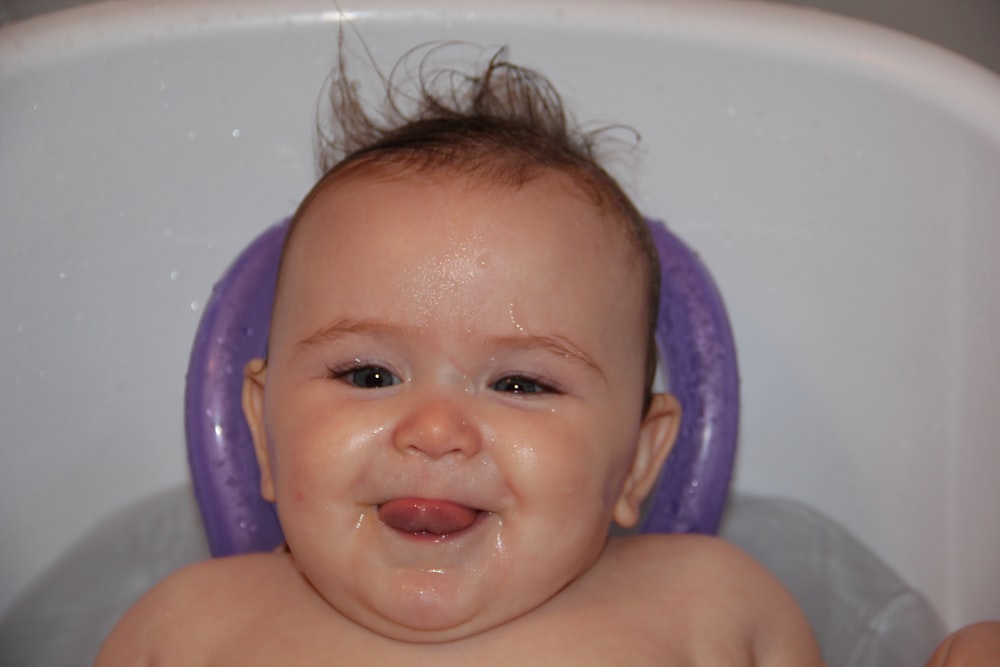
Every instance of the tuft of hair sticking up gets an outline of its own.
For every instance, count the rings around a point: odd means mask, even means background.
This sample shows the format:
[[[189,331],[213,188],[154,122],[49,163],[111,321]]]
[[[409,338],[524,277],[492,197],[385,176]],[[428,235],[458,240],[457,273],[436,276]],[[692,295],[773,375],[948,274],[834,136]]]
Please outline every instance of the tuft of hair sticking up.
[[[647,406],[657,363],[655,335],[660,289],[659,257],[644,219],[616,181],[601,166],[597,155],[613,126],[586,131],[571,117],[554,85],[540,73],[508,62],[506,46],[490,50],[477,47],[479,58],[457,58],[464,67],[436,65],[465,43],[448,42],[425,45],[409,50],[386,76],[379,71],[370,52],[367,56],[384,87],[385,96],[380,107],[367,107],[358,82],[349,76],[341,32],[338,61],[327,82],[329,106],[317,123],[317,165],[321,178],[300,205],[289,232],[290,237],[303,210],[328,181],[351,168],[378,165],[415,172],[436,171],[472,176],[494,184],[518,187],[549,170],[563,171],[597,205],[618,221],[642,268],[647,305],[648,335],[646,386]]]
[[[368,111],[359,93],[359,84],[348,75],[344,56],[330,78],[328,90],[332,125],[317,127],[321,145],[317,155],[320,174],[326,174],[340,163],[380,150],[400,150],[420,163],[451,157],[465,163],[470,152],[493,158],[502,158],[507,151],[495,152],[498,145],[531,150],[536,144],[520,144],[529,136],[563,152],[577,152],[579,157],[594,161],[594,137],[583,133],[573,136],[570,128],[574,126],[557,91],[543,75],[507,61],[508,48],[502,47],[493,52],[484,65],[477,65],[471,73],[454,67],[435,67],[434,63],[443,55],[467,44],[450,42],[416,47],[403,56],[383,80],[386,94],[382,108]],[[526,157],[549,163],[558,158],[541,149]]]

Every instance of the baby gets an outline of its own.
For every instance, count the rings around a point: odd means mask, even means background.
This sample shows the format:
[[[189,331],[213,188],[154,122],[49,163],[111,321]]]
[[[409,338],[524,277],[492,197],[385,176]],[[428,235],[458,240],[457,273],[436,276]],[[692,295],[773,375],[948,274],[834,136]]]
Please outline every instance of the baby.
[[[642,218],[620,187],[594,160],[593,138],[570,126],[558,95],[540,75],[504,62],[501,50],[475,76],[443,75],[422,78],[418,110],[404,119],[391,81],[386,116],[368,117],[343,69],[331,85],[341,157],[307,195],[295,215],[282,258],[266,357],[246,367],[243,403],[262,473],[262,494],[276,504],[287,544],[281,551],[207,561],[180,571],[157,586],[126,614],[101,651],[98,665],[541,665],[766,665],[798,667],[822,664],[809,626],[789,594],[762,568],[722,540],[696,535],[646,535],[608,539],[609,524],[634,525],[674,441],[682,409],[672,396],[652,391],[659,263]]]

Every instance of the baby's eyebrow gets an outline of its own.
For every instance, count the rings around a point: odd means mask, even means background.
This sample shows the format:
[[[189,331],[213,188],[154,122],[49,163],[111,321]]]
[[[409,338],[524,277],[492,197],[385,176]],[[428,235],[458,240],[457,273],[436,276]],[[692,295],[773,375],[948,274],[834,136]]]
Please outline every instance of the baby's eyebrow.
[[[498,337],[489,339],[489,343],[496,348],[512,350],[522,350],[529,351],[541,348],[549,352],[574,362],[595,373],[607,382],[607,379],[602,369],[586,352],[566,338],[558,335],[517,334],[510,336]]]
[[[296,343],[296,349],[335,342],[347,336],[354,335],[362,335],[382,337],[403,337],[413,333],[407,328],[379,320],[365,320],[341,319],[324,326],[306,338]]]
[[[485,342],[489,349],[500,349],[508,351],[531,351],[541,349],[560,357],[565,358],[597,374],[606,381],[606,376],[598,364],[581,348],[563,336],[521,333],[513,335],[487,338]],[[416,330],[379,320],[365,320],[341,319],[324,326],[311,335],[296,344],[296,349],[333,343],[347,336],[355,335],[374,336],[381,338],[404,338],[417,334]]]

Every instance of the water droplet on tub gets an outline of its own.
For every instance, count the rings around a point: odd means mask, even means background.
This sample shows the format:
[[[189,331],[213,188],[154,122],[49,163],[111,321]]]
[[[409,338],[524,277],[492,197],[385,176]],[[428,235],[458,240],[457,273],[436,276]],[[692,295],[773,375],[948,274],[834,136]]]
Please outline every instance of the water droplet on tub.
[[[68,278],[67,277],[68,274],[65,272],[60,272],[59,274],[59,278],[62,279]]]
[[[191,301],[190,304],[190,311],[195,312],[199,309],[200,305],[198,301]]]
[[[178,280],[180,274],[178,270],[174,270],[170,272],[170,280],[174,281]]]
[[[194,141],[197,137],[197,132],[193,131],[189,131],[187,136],[188,140]]]
[[[248,326],[243,326],[242,329],[242,333],[245,337],[249,337],[253,335],[254,331],[252,327]]]
[[[240,138],[241,134],[241,130],[237,128],[232,130],[232,137],[236,139]]]
[[[730,107],[726,109],[726,115],[731,118],[736,116],[737,115],[737,111],[734,107]]]
[[[17,325],[17,330],[19,333],[24,331],[25,330],[25,326],[23,322],[18,322]]]

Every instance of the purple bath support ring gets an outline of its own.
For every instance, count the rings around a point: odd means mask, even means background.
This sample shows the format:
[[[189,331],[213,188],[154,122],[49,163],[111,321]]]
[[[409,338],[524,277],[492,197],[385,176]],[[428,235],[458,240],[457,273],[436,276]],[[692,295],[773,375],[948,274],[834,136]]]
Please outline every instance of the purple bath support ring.
[[[279,258],[290,220],[285,220],[267,229],[240,254],[215,286],[199,323],[188,367],[185,398],[185,425],[189,464],[194,488],[212,555],[221,556],[274,549],[284,540],[274,507],[260,496],[260,474],[249,429],[243,415],[241,399],[244,366],[250,359],[265,356]]]
[[[661,261],[661,292],[657,336],[666,365],[670,390],[679,400],[683,411],[679,435],[656,488],[643,527],[643,532],[716,533],[726,504],[736,449],[740,405],[738,368],[734,340],[723,302],[707,269],[696,255],[660,222],[648,221]]]

